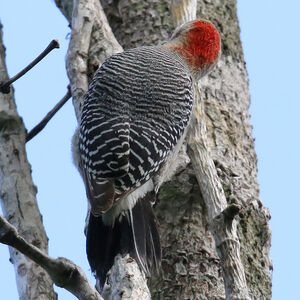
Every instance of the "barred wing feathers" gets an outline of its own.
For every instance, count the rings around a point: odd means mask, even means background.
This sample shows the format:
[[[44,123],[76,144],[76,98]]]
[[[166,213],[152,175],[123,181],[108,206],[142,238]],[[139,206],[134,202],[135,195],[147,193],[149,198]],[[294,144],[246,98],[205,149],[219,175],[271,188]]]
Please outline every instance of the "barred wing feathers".
[[[187,68],[183,61],[164,47],[141,47],[118,54],[108,59],[97,72],[91,84],[83,106],[80,135],[79,139],[82,164],[84,171],[88,197],[92,197],[98,204],[98,213],[105,211],[130,191],[134,190],[148,180],[158,172],[170,151],[175,147],[189,121],[193,97],[192,92],[192,81]]]

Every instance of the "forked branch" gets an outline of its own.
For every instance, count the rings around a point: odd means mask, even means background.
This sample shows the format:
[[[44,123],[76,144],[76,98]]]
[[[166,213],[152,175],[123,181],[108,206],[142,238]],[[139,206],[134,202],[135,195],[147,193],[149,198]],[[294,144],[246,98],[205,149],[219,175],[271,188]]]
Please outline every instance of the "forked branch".
[[[81,300],[104,300],[87,279],[83,271],[71,261],[65,258],[59,258],[55,259],[49,256],[33,245],[27,242],[24,238],[20,236],[15,227],[10,224],[4,217],[0,215],[0,242],[9,246],[13,247],[44,268],[49,274],[54,283],[58,286],[66,289]]]

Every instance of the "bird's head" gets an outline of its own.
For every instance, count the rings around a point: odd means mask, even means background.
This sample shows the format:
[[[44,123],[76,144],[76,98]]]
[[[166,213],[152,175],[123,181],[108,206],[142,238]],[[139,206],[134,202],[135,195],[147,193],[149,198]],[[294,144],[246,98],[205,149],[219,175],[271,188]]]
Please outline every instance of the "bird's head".
[[[221,43],[220,34],[213,24],[205,20],[193,20],[195,21],[188,22],[178,27],[174,32],[166,46],[173,50],[184,59],[190,68],[194,77],[198,79],[205,75],[216,63],[220,55]]]

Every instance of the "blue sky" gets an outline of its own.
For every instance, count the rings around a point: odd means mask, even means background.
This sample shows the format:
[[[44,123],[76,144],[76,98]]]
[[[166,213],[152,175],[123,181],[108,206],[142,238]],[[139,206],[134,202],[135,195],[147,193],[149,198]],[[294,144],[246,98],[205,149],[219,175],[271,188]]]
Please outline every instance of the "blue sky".
[[[243,46],[250,81],[251,103],[250,110],[258,162],[258,174],[262,201],[271,211],[272,246],[271,255],[274,263],[273,282],[273,300],[294,299],[298,296],[298,275],[300,246],[298,236],[298,213],[300,206],[298,191],[300,163],[299,122],[299,100],[300,38],[299,33],[300,23],[299,16],[300,2],[296,0],[281,1],[277,0],[252,1],[238,0],[238,8]],[[68,35],[70,30],[66,21],[55,6],[54,1],[22,0],[0,1],[0,18],[4,28],[4,40],[7,50],[7,59],[8,69],[11,76],[16,73],[41,52],[53,38],[59,40],[61,48],[54,51],[27,75],[14,84],[18,110],[29,130],[36,125],[66,92],[68,82],[65,70],[65,56],[68,45]],[[50,256],[65,256],[81,266],[92,281],[85,253],[85,240],[83,231],[86,209],[85,194],[82,182],[72,163],[70,152],[71,137],[75,129],[76,122],[72,105],[69,101],[41,133],[27,145],[28,157],[32,166],[34,181],[38,188],[38,200],[44,223],[50,242]],[[13,267],[8,261],[9,257],[7,247],[0,244],[0,286],[2,299],[17,299]],[[60,299],[74,299],[74,297],[60,288],[56,288]]]

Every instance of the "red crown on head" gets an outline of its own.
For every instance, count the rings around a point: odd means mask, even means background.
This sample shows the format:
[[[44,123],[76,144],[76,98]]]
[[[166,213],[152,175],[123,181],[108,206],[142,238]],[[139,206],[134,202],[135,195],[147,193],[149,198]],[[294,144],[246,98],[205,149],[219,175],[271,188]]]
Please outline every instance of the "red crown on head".
[[[195,69],[199,69],[213,65],[217,60],[219,56],[221,45],[221,40],[218,31],[213,24],[207,21],[203,20],[197,20],[185,24],[175,31],[172,38],[176,40],[179,39],[179,43],[172,44],[171,47],[187,60],[190,66]]]

